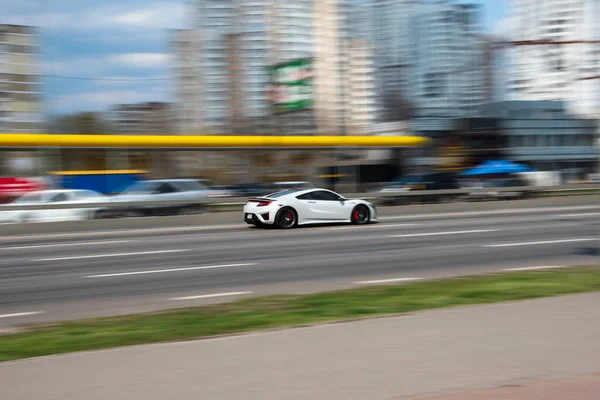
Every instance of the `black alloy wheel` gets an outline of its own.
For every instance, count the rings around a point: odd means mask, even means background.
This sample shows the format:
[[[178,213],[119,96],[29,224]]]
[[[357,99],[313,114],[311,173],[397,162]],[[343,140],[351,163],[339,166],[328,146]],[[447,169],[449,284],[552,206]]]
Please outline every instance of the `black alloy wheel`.
[[[370,213],[368,209],[365,205],[357,205],[359,206],[355,207],[352,213],[352,223],[355,224],[360,225],[368,223],[370,219]]]
[[[297,214],[293,209],[289,208],[284,208],[278,212],[277,216],[276,221],[278,227],[284,229],[289,229],[295,227],[297,224]]]

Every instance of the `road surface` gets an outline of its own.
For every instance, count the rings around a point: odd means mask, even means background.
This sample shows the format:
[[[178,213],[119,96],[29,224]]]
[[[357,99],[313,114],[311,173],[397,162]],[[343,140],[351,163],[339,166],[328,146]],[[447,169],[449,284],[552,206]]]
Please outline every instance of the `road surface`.
[[[129,313],[233,300],[240,297],[279,293],[305,293],[416,278],[430,278],[485,273],[504,269],[570,265],[598,264],[598,234],[600,227],[600,206],[589,198],[589,204],[504,210],[383,216],[381,223],[367,226],[339,226],[311,227],[288,231],[251,229],[242,223],[213,226],[187,226],[2,237],[0,248],[0,329],[27,323]]]
[[[0,364],[0,383],[3,398],[14,400],[105,400],[223,399],[298,400],[313,399],[344,400],[381,400],[404,399],[492,387],[517,385],[535,381],[600,373],[600,313],[600,294],[595,293],[511,303],[432,311],[403,316],[197,341],[141,346],[111,350],[41,358]],[[502,397],[532,400],[564,400],[572,397],[560,396],[560,382],[538,390],[538,397]],[[577,397],[583,399],[594,399],[598,392],[589,392],[592,396]],[[464,396],[452,399],[490,399]],[[579,381],[578,390],[582,384],[591,387],[589,382]]]

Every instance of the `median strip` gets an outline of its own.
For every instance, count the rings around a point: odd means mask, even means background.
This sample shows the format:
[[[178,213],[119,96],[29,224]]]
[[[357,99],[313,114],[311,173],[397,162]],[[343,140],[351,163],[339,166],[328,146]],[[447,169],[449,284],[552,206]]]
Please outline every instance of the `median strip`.
[[[100,349],[139,344],[199,338],[261,330],[396,314],[448,307],[503,302],[578,293],[600,291],[600,267],[588,267],[499,273],[494,274],[404,283],[397,285],[359,287],[355,289],[307,295],[286,295],[251,298],[229,303],[179,309],[161,312],[108,318],[91,319],[45,325],[27,327],[20,333],[0,336],[0,361],[78,351]]]

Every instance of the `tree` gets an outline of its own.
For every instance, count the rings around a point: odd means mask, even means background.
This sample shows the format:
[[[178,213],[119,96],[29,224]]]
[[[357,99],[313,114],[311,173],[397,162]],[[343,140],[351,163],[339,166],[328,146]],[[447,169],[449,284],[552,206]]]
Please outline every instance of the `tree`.
[[[51,126],[52,133],[73,134],[108,134],[110,131],[108,124],[100,117],[98,113],[90,112],[82,112],[76,114],[61,116],[54,119]]]

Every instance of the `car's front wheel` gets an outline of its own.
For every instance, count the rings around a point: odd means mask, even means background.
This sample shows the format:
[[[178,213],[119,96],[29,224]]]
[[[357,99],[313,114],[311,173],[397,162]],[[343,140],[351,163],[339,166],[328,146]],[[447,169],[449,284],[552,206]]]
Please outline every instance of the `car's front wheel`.
[[[353,209],[352,213],[351,220],[353,224],[360,225],[368,223],[370,219],[370,213],[368,208],[364,205],[358,205]]]
[[[288,229],[296,227],[298,222],[297,219],[297,213],[291,208],[287,207],[280,210],[277,214],[275,221],[277,228]]]

